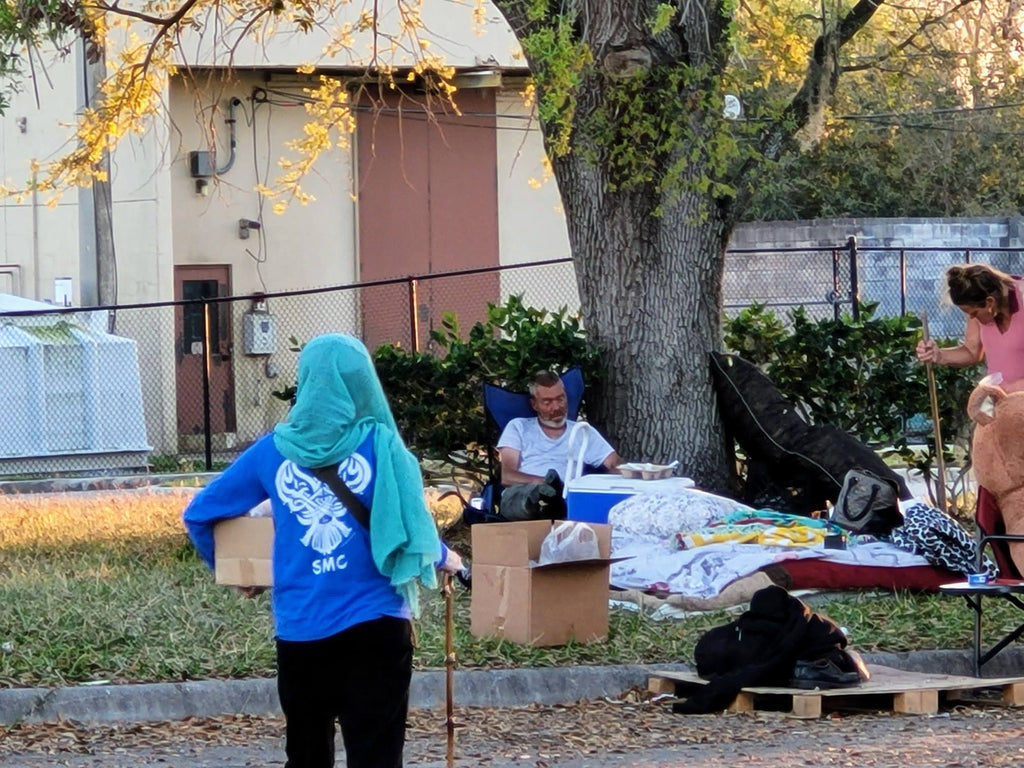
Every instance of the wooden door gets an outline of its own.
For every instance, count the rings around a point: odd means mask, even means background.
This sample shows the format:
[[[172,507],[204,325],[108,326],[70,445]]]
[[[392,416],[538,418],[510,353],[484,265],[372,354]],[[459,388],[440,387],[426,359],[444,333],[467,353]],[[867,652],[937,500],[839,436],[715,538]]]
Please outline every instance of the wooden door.
[[[179,305],[176,309],[175,336],[178,431],[180,435],[204,434],[203,367],[204,363],[203,346],[205,318],[202,303]],[[229,301],[211,305],[211,343],[210,410],[211,432],[215,434],[236,432],[236,420],[232,362],[233,342]],[[175,300],[212,298],[230,295],[230,266],[179,266],[175,268]]]
[[[461,91],[456,95],[461,114],[427,115],[419,99],[407,94],[388,94],[381,108],[360,111],[357,123],[360,281],[365,281],[499,265],[495,95],[491,89]],[[499,300],[499,273],[495,272],[460,278],[429,279],[419,283],[417,312],[420,328],[420,347],[425,345],[430,329],[439,325],[444,311],[455,311],[464,329],[486,316],[486,303]],[[389,340],[411,346],[411,309],[408,287],[404,285],[364,289],[361,296],[364,339],[371,348]]]

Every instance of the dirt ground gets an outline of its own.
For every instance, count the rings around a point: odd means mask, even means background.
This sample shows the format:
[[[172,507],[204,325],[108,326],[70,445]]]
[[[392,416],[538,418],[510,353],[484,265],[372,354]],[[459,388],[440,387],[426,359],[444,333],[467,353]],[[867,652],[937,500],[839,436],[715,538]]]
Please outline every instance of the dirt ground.
[[[992,766],[1024,764],[1024,710],[983,705],[959,705],[928,717],[875,712],[834,714],[817,720],[797,720],[776,712],[690,716],[673,715],[666,703],[637,692],[619,700],[596,700],[568,706],[536,706],[503,710],[475,709],[457,710],[456,765],[502,768],[517,766],[549,767],[673,766],[683,764],[714,766],[756,765],[761,766]],[[87,725],[69,722],[50,725],[21,725],[0,734],[0,766],[26,768],[47,765],[87,768],[234,768],[283,765],[283,720],[279,717],[233,717],[174,722],[114,725]],[[405,764],[425,768],[446,765],[446,737],[443,711],[415,711],[410,717]]]

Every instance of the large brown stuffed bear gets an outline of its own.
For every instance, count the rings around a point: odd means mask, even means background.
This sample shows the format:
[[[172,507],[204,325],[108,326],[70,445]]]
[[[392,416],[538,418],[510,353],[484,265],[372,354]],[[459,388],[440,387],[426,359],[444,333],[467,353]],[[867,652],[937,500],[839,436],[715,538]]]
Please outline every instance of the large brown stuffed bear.
[[[977,482],[995,497],[1003,517],[1007,534],[1024,534],[1024,391],[1008,393],[996,383],[986,379],[981,382],[971,394],[968,404],[968,414],[976,423],[972,444],[972,459]],[[1019,572],[1024,573],[1024,542],[1015,542],[1010,545],[1011,556]]]

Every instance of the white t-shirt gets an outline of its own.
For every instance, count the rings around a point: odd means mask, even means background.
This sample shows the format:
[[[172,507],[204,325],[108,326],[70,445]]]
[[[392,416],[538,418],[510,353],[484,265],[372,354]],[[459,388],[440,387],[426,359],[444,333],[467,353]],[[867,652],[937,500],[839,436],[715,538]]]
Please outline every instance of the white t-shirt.
[[[526,474],[544,476],[549,469],[553,469],[561,476],[568,462],[569,436],[576,422],[567,420],[565,429],[558,438],[552,439],[544,433],[537,418],[528,418],[517,418],[510,421],[502,433],[497,444],[498,449],[509,448],[519,451],[521,456],[519,470]],[[584,463],[599,467],[613,451],[612,446],[594,429],[587,431],[587,445],[584,454]],[[573,445],[573,459],[577,454],[582,436],[577,436]]]

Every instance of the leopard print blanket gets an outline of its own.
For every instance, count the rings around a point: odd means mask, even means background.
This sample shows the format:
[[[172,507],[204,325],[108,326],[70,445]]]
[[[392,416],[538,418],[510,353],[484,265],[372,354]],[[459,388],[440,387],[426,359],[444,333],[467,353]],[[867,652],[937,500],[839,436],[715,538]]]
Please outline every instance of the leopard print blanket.
[[[887,539],[899,548],[924,557],[931,563],[956,573],[967,575],[977,572],[977,542],[961,525],[938,509],[921,502],[915,502],[904,508],[904,524],[893,529]],[[997,578],[999,574],[997,566],[986,555],[982,562],[982,572],[987,573],[990,578]]]

